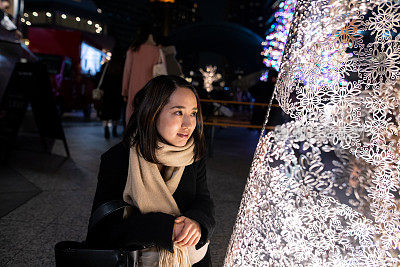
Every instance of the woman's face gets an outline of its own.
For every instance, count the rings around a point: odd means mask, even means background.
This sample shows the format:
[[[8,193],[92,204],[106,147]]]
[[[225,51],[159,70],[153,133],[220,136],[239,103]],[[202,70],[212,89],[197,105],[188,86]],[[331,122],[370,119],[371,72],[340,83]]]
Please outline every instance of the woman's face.
[[[160,113],[156,122],[156,127],[158,132],[162,137],[166,141],[171,145],[180,147],[185,145],[192,134],[196,126],[196,115],[198,111],[197,103],[195,95],[190,89],[179,87],[172,93],[166,106],[164,106]]]

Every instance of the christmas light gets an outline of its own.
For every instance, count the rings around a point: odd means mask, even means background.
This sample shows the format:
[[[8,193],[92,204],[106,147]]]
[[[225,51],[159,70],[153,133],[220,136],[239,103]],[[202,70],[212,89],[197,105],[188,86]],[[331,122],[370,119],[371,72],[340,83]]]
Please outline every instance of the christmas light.
[[[36,12],[31,13],[33,14],[33,16],[37,17],[38,15],[38,13]]]
[[[88,20],[87,23],[88,25],[92,25],[92,21],[90,20]]]
[[[213,86],[212,83],[221,79],[222,77],[222,75],[218,73],[216,73],[217,68],[218,67],[209,65],[210,66],[206,66],[206,70],[203,70],[201,67],[200,70],[201,74],[202,72],[204,83],[204,88],[205,88],[207,92],[211,92],[213,90]]]
[[[81,18],[80,20],[80,17],[76,17],[76,21],[79,22],[80,22]]]
[[[262,54],[265,56],[264,63],[267,67],[272,67],[278,71],[281,62],[283,51],[289,32],[290,26],[297,1],[298,0],[286,0],[281,2],[279,6],[279,10],[274,14],[275,20],[274,24],[271,25],[265,40],[262,44],[264,47]]]
[[[400,2],[388,0],[298,0],[284,54],[281,58],[280,70],[274,94],[284,112],[290,115],[292,121],[276,127],[274,131],[267,133],[263,129],[256,151],[225,260],[225,266],[396,266],[400,265],[400,98]],[[279,7],[286,8],[285,0]]]
[[[64,14],[62,14],[61,17],[62,19],[66,19],[68,17]]]
[[[50,12],[46,12],[46,16],[49,17],[53,16],[52,15]]]

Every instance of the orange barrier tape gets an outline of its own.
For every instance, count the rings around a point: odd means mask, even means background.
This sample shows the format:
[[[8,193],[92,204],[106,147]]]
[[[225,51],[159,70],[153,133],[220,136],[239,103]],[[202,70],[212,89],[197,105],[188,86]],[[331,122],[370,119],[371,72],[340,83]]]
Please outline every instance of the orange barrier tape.
[[[204,125],[214,126],[231,127],[236,127],[251,128],[255,128],[262,129],[262,126],[258,125],[242,124],[223,123],[214,122],[204,122]],[[273,126],[267,126],[264,128],[272,130],[276,128]]]
[[[268,106],[268,104],[264,103],[246,102],[235,101],[221,100],[202,99],[201,100],[200,98],[200,102],[206,102],[226,104],[235,104],[246,105],[263,106]],[[275,107],[281,107],[277,104],[273,104],[270,106]]]

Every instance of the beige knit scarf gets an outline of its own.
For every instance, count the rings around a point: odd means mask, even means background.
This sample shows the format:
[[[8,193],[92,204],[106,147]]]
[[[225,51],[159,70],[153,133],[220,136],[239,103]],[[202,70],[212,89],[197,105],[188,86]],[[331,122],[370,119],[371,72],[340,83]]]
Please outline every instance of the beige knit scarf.
[[[192,137],[184,147],[176,147],[159,142],[159,148],[156,152],[156,156],[160,163],[167,167],[165,174],[163,178],[156,164],[147,161],[137,152],[136,147],[131,147],[130,150],[128,175],[126,185],[123,194],[123,199],[128,203],[139,208],[141,213],[158,212],[162,212],[176,216],[180,216],[180,211],[172,195],[177,188],[183,173],[185,166],[190,165],[194,159],[194,143]],[[185,248],[174,243],[174,254],[164,249],[158,248],[158,266],[163,267],[177,266],[182,267],[190,266],[194,263],[193,258],[197,262],[199,258],[203,258],[208,246],[205,246],[198,250],[193,247]],[[124,217],[129,216],[129,210],[125,210]]]

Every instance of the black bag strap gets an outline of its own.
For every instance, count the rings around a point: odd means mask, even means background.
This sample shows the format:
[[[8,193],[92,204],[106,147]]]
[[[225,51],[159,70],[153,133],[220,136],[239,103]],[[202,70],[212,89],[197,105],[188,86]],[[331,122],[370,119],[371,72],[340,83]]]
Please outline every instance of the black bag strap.
[[[117,211],[125,208],[126,207],[130,207],[130,205],[122,200],[113,200],[102,204],[94,211],[89,220],[89,223],[88,232],[91,232],[100,221],[109,215]]]

